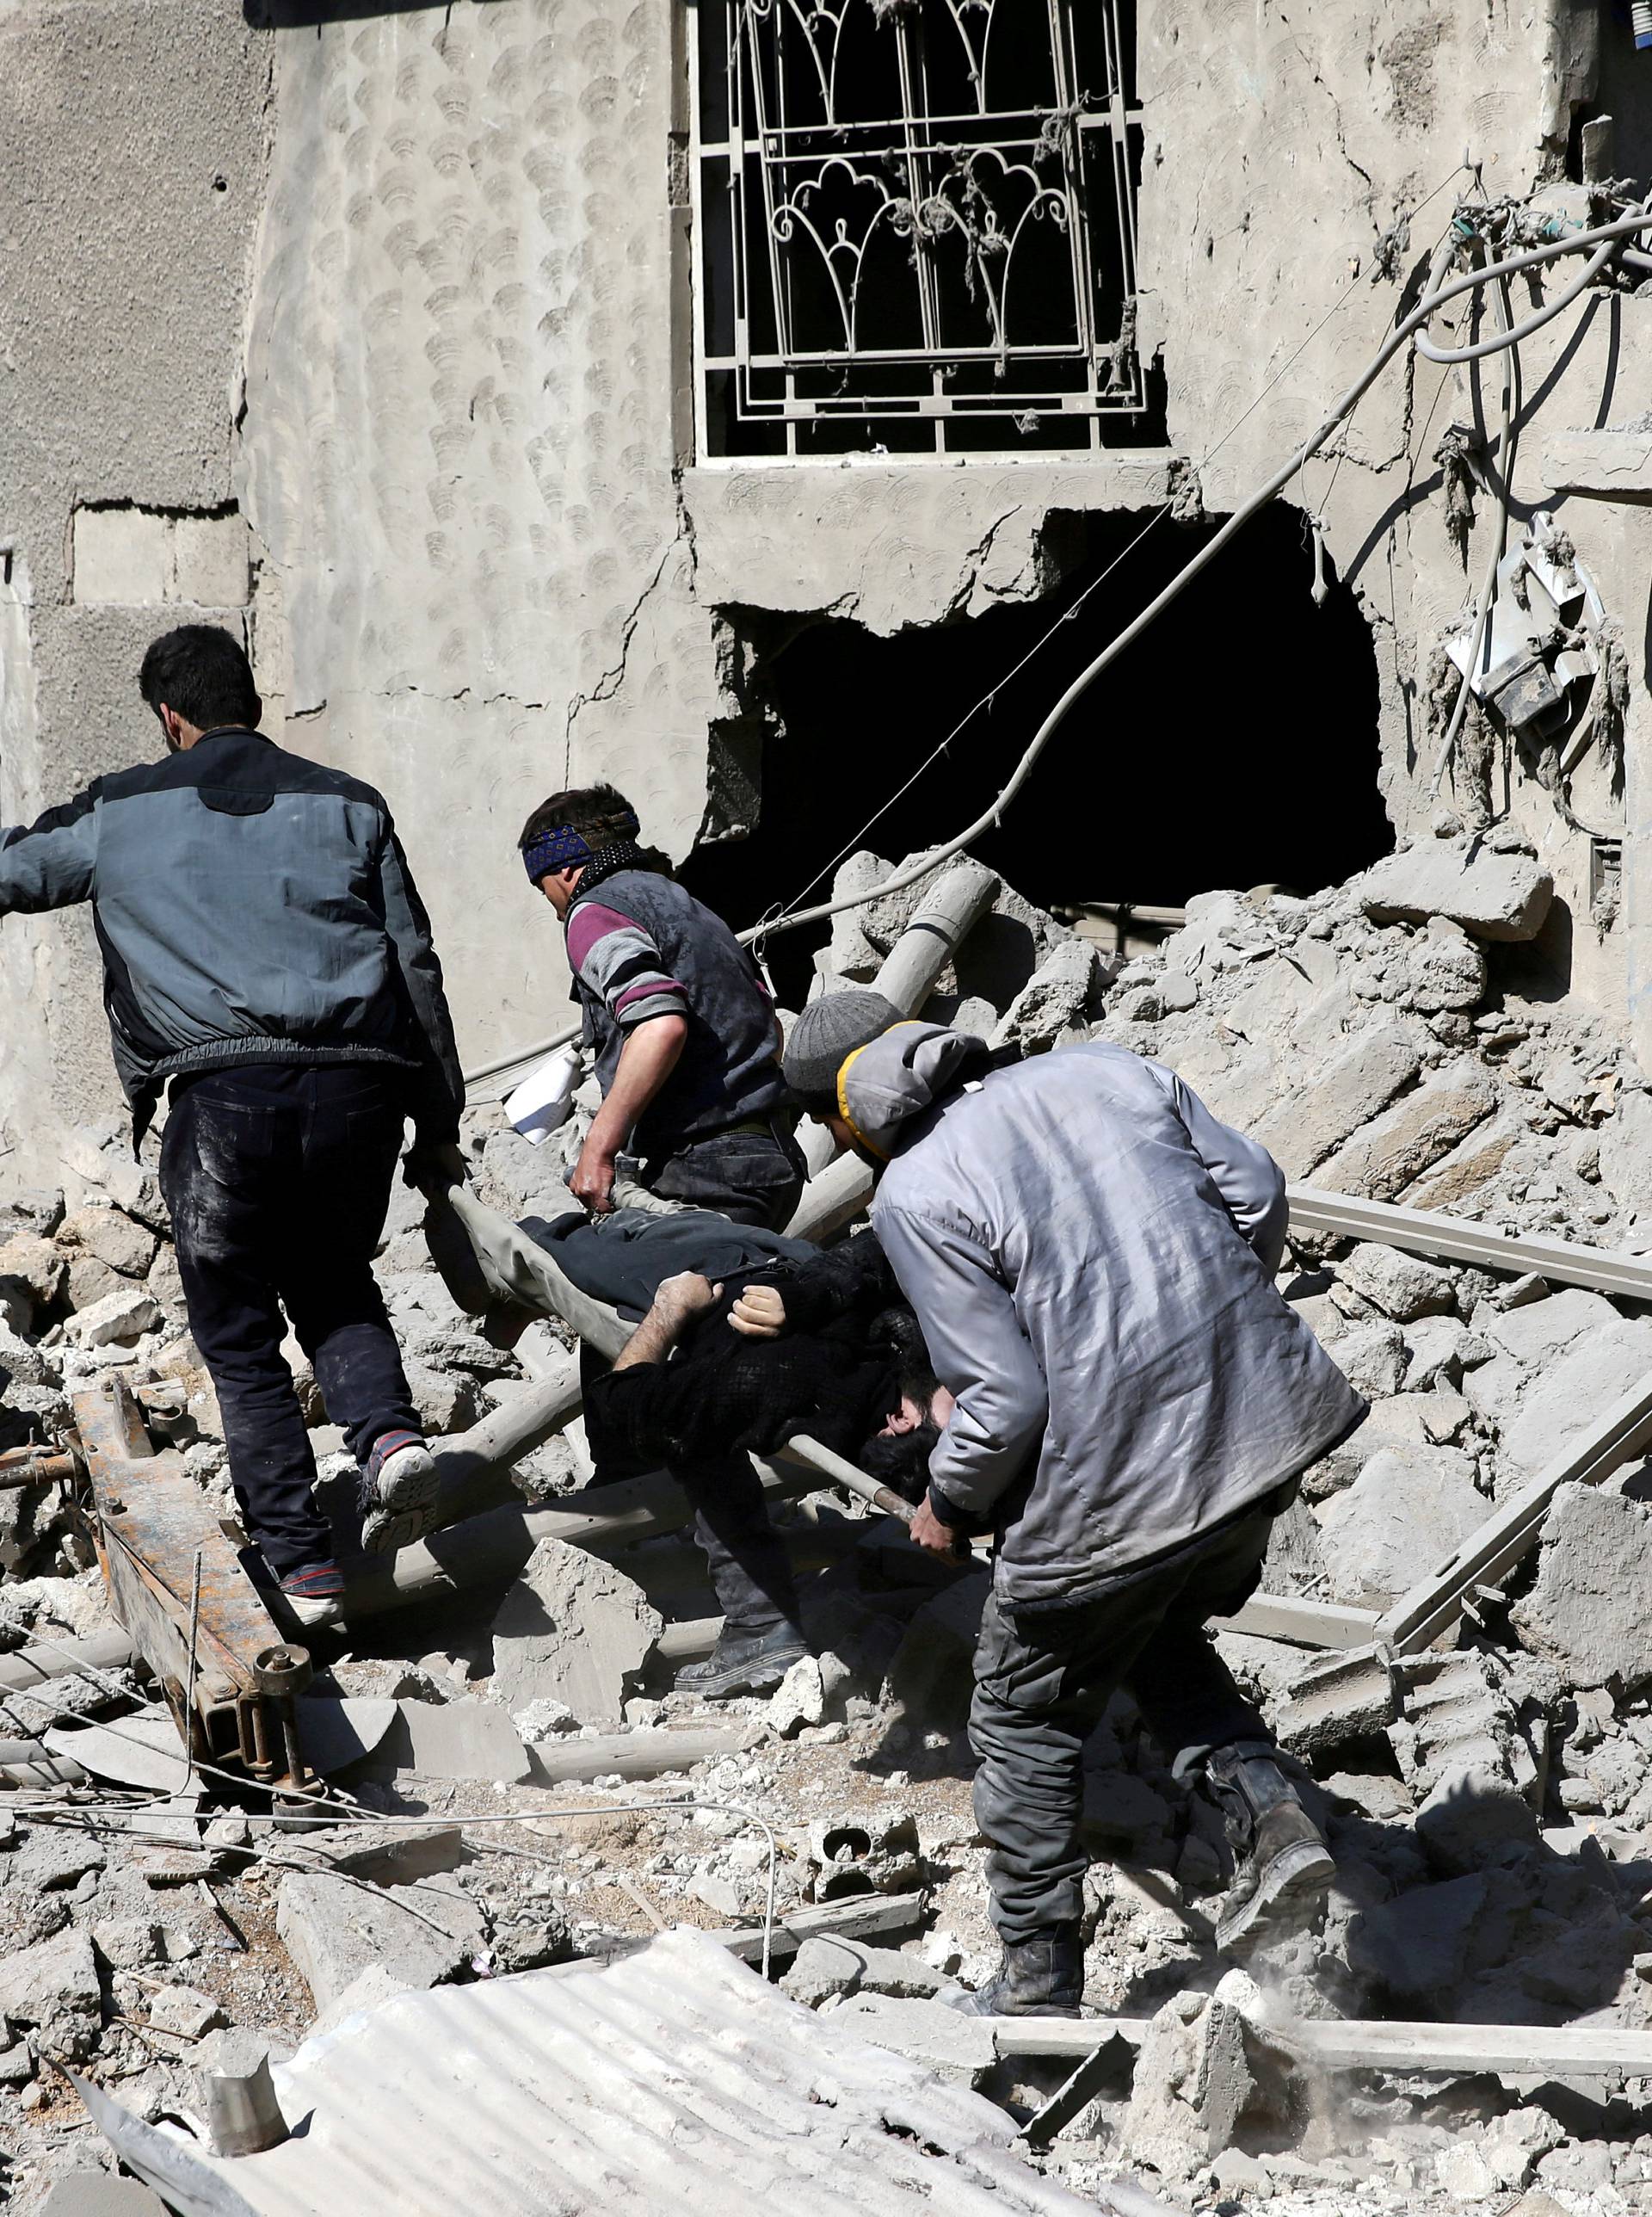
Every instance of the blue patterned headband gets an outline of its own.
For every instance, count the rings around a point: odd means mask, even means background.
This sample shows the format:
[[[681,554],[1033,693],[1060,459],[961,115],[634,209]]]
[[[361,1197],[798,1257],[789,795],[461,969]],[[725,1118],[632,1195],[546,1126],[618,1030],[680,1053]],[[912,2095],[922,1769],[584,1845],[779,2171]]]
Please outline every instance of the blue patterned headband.
[[[588,864],[595,853],[585,838],[569,824],[550,825],[521,851],[528,880],[537,886],[545,875],[566,868]],[[614,826],[619,839],[634,839],[641,827],[633,811]]]

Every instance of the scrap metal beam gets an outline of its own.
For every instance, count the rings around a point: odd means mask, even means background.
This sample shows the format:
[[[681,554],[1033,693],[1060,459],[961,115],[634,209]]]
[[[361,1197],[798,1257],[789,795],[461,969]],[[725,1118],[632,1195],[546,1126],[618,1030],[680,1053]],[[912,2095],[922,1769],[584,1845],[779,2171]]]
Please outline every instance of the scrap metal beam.
[[[1480,1585],[1495,1586],[1536,1541],[1556,1493],[1565,1484],[1597,1485],[1652,1442],[1652,1374],[1647,1375],[1526,1485],[1503,1503],[1435,1572],[1416,1584],[1379,1619],[1374,1636],[1400,1653],[1420,1652],[1453,1626],[1469,1596]]]
[[[73,1484],[78,1469],[72,1455],[38,1447],[24,1447],[0,1452],[0,1490],[15,1489],[35,1484]]]
[[[1447,1214],[1346,1195],[1306,1185],[1291,1185],[1287,1190],[1291,1231],[1378,1244],[1436,1258],[1461,1262],[1517,1275],[1534,1274],[1556,1282],[1587,1287],[1624,1299],[1652,1301],[1652,1258],[1597,1248],[1579,1242],[1504,1234]]]
[[[96,1543],[113,1610],[158,1680],[181,1733],[200,1759],[240,1768],[267,1785],[309,1791],[315,1779],[299,1749],[293,1701],[312,1676],[308,1652],[287,1642],[178,1454],[154,1453],[136,1402],[119,1380],[73,1397],[77,1431],[88,1473]]]
[[[1248,2020],[1254,2035],[1285,2055],[1325,2070],[1453,2074],[1495,2073],[1534,2078],[1626,2078],[1652,2080],[1652,2032],[1638,2028],[1588,2025],[1452,2024],[1426,2021],[1319,2020],[1287,2019],[1275,2023]],[[1123,2017],[1052,2018],[986,2017],[1000,2056],[1084,2057],[1111,2035],[1139,2048],[1151,2019]]]

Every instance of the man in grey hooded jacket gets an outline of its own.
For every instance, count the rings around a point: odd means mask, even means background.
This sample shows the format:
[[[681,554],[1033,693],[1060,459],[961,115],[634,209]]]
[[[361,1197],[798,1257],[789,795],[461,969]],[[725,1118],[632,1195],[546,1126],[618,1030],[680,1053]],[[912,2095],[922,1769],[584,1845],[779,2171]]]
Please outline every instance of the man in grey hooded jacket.
[[[1205,1784],[1227,1813],[1238,1868],[1217,1942],[1230,1947],[1282,1903],[1325,1888],[1334,1867],[1259,1714],[1242,1696],[1204,1629],[1254,1591],[1272,1523],[1302,1472],[1358,1426],[1365,1405],[1273,1285],[1285,1233],[1284,1180],[1267,1152],[1219,1123],[1172,1071],[1103,1042],[1008,1065],[976,1040],[899,1016],[875,992],[834,994],[804,1010],[786,1047],[786,1076],[805,1105],[880,1170],[872,1221],[957,1405],[930,1462],[930,1489],[913,1536],[940,1551],[988,1529],[996,1534],[994,1589],[977,1648],[971,1738],[979,1763],[975,1792],[1004,1965],[971,2002],[982,2012],[1076,2013],[1082,1986],[1082,1745],[1112,1690],[1126,1683],[1181,1775]]]

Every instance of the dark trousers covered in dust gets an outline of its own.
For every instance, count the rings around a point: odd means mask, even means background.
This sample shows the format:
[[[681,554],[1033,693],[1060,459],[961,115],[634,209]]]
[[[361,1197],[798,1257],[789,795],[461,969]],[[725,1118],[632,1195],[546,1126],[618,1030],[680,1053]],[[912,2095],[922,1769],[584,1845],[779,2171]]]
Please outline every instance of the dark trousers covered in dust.
[[[286,1316],[312,1367],[330,1417],[361,1461],[386,1430],[422,1430],[372,1267],[403,1136],[405,1075],[392,1067],[357,1063],[327,1065],[256,1065],[208,1073],[176,1088],[163,1139],[160,1178],[171,1217],[190,1327],[219,1396],[235,1493],[247,1528],[278,1578],[334,1559],[335,1538],[311,1498],[316,1465],[282,1345]]]
[[[795,1625],[798,1622],[799,1603],[786,1542],[773,1527],[763,1488],[747,1455],[737,1454],[706,1462],[672,1465],[669,1469],[695,1508],[694,1539],[706,1556],[710,1579],[730,1639],[759,1636],[776,1628],[782,1621]]]
[[[718,1212],[738,1224],[782,1232],[793,1213],[807,1179],[807,1163],[791,1133],[779,1120],[754,1122],[687,1144],[674,1154],[646,1161],[642,1164],[642,1183],[652,1192],[690,1207]]]
[[[1141,1572],[1074,1609],[1009,1614],[994,1598],[988,1603],[976,1656],[970,1733],[978,1765],[973,1795],[977,1825],[991,1848],[987,1862],[992,1920],[1002,1939],[1013,1945],[1048,1926],[1077,1920],[1083,1907],[1082,1880],[1088,1860],[1079,1837],[1082,1803],[1082,1748],[1116,1688],[1127,1689],[1159,1746],[1172,1757],[1273,1737],[1211,1645],[1206,1621],[1234,1614],[1255,1590],[1279,1499],[1272,1496],[1263,1506],[1217,1530],[1203,1547]]]

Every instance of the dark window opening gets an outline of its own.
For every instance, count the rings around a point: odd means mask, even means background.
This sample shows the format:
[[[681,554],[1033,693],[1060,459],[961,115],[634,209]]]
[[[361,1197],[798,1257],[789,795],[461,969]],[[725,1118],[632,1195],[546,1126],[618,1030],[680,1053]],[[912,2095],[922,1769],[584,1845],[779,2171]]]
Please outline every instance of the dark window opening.
[[[1373,639],[1350,589],[1335,579],[1322,607],[1311,602],[1312,547],[1301,512],[1276,503],[1255,521],[1077,703],[1002,824],[972,849],[1026,897],[1045,907],[1092,902],[1179,907],[1199,891],[1273,883],[1303,894],[1342,880],[1392,849],[1378,787],[1378,689]],[[751,837],[701,849],[684,868],[691,888],[742,927],[795,896],[850,841],[896,861],[957,832],[987,807],[1045,714],[1089,659],[1167,584],[1214,524],[1190,530],[1162,520],[1014,680],[1005,676],[1141,530],[1141,515],[1052,518],[1051,549],[1063,557],[1062,583],[1044,598],[957,623],[878,638],[850,621],[816,622],[766,656],[757,673],[779,722],[761,753],[761,816]],[[828,926],[777,937],[768,953],[781,997],[797,1006]],[[860,829],[982,695],[999,686],[997,698],[862,838]],[[761,650],[777,619],[730,611]]]
[[[1125,0],[701,0],[693,9],[693,146],[700,450],[705,456],[1079,451],[1138,442],[1145,421],[1163,437],[1155,390],[1135,341],[1136,203],[1143,145],[1135,86],[1135,4]]]

